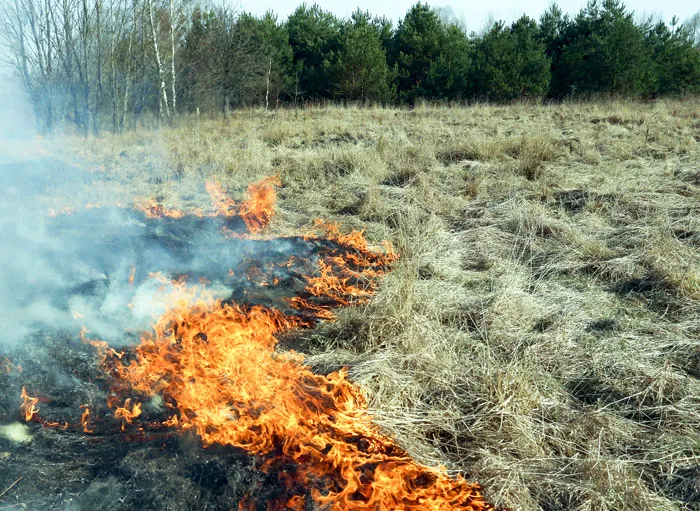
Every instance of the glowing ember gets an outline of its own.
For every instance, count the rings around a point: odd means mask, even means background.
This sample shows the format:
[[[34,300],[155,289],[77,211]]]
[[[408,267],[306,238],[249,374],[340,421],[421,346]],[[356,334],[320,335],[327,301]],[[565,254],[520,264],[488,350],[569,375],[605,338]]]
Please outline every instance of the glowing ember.
[[[160,218],[164,217],[181,218],[185,216],[185,214],[179,210],[167,208],[152,199],[144,201],[138,201],[134,203],[134,209],[141,211],[145,214],[147,218]]]

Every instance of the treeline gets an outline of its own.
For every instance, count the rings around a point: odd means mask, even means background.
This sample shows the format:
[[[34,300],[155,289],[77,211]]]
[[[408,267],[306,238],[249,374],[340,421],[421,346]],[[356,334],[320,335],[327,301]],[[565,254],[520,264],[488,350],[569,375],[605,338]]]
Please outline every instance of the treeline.
[[[639,20],[618,0],[592,1],[575,16],[566,15],[554,4],[537,21],[524,16],[509,25],[498,21],[481,33],[470,33],[449,13],[417,2],[394,27],[388,19],[357,11],[348,19],[340,19],[316,5],[303,4],[283,22],[271,12],[259,17],[215,5],[204,6],[184,0],[8,0],[0,10],[0,31],[12,55],[11,62],[29,93],[42,128],[48,132],[61,123],[72,123],[85,134],[105,127],[118,132],[145,116],[168,122],[182,112],[225,112],[234,107],[255,105],[267,108],[323,101],[411,105],[420,100],[443,101],[492,101],[535,100],[601,96],[647,97],[700,93],[700,16],[696,15],[685,23]]]

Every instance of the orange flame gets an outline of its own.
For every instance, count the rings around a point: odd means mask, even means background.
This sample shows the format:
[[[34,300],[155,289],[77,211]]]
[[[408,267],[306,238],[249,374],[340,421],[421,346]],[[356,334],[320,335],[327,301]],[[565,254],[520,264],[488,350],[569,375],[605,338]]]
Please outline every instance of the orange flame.
[[[15,366],[8,357],[4,356],[0,356],[0,373],[10,374],[14,368],[21,372],[21,366]]]
[[[136,270],[136,268],[135,266],[131,268],[129,278],[129,285],[133,287]]]
[[[234,201],[226,195],[222,185],[215,179],[205,181],[205,188],[207,192],[210,195],[213,207],[215,212],[213,216],[219,215],[226,216],[233,216],[237,214],[237,209]]]
[[[133,420],[141,415],[141,404],[134,402],[132,406],[132,398],[128,398],[125,402],[123,407],[117,407],[114,414],[116,416],[114,417],[122,420],[122,425],[121,427],[122,431],[125,430],[125,424],[131,424]]]
[[[82,428],[84,433],[89,434],[94,432],[90,427],[89,421],[90,419],[90,407],[87,405],[83,405],[80,407],[84,410],[81,415],[81,420]]]
[[[122,431],[142,414],[140,401],[158,394],[172,413],[161,425],[198,434],[205,446],[217,444],[243,448],[255,456],[261,471],[278,473],[288,493],[267,506],[270,511],[316,508],[336,511],[453,510],[491,511],[495,508],[484,500],[480,485],[467,482],[462,476],[451,478],[444,468],[430,468],[413,461],[407,453],[373,424],[363,392],[349,380],[347,368],[327,375],[313,373],[298,353],[277,351],[277,335],[293,328],[310,326],[318,319],[334,319],[333,307],[366,302],[376,289],[376,280],[398,256],[387,243],[384,253],[371,250],[362,232],[341,233],[339,226],[318,221],[314,228],[336,245],[326,247],[317,262],[318,271],[306,276],[305,294],[289,301],[301,313],[295,317],[264,306],[243,307],[238,304],[213,300],[198,288],[188,287],[185,280],[172,283],[159,273],[150,276],[174,286],[171,308],[156,322],[151,333],[142,334],[140,343],[127,358],[101,341],[83,340],[93,345],[112,384],[108,405],[115,409],[114,416],[121,421]],[[269,178],[248,187],[247,197],[239,206],[226,196],[222,186],[214,180],[206,183],[215,211],[211,216],[239,216],[253,235],[268,225],[272,217],[278,178]],[[25,414],[32,418],[37,400],[23,392]],[[266,272],[252,270],[248,277],[264,286],[269,283]],[[172,216],[161,206],[142,210],[157,216]],[[255,505],[245,498],[238,509],[252,509]],[[82,415],[86,426],[90,410],[86,407]],[[315,240],[319,235],[311,232],[306,238]],[[297,265],[292,258],[286,265]]]
[[[25,421],[29,422],[35,418],[39,411],[37,404],[39,400],[38,398],[28,396],[24,386],[22,389],[21,395],[23,402],[20,406],[20,410],[24,415]]]
[[[269,176],[257,183],[250,184],[247,191],[247,197],[241,206],[239,212],[248,229],[252,233],[256,233],[264,229],[270,222],[274,213],[274,207],[276,200],[276,194],[275,187],[281,186],[281,182],[277,176]]]
[[[145,214],[147,218],[164,218],[162,217],[180,218],[185,217],[184,213],[176,209],[167,208],[153,199],[146,200],[134,201],[134,209],[141,211]]]
[[[277,176],[270,176],[248,186],[246,198],[240,206],[236,206],[235,202],[227,196],[221,184],[215,180],[206,181],[205,188],[210,195],[215,212],[213,216],[221,215],[229,217],[240,216],[250,233],[257,233],[264,229],[270,222],[273,216],[276,199],[275,187],[281,186],[281,182]],[[236,234],[229,232],[232,238]]]
[[[102,363],[106,360],[108,356],[111,357],[120,359],[124,354],[123,352],[118,352],[109,346],[107,342],[98,340],[88,339],[86,334],[90,331],[83,327],[80,333],[80,338],[83,343],[88,344],[95,348],[98,355],[98,360]]]
[[[295,326],[299,322],[274,310],[258,306],[245,310],[236,305],[181,296],[174,308],[159,319],[152,334],[144,336],[135,351],[136,358],[129,364],[114,360],[110,371],[123,390],[149,395],[160,394],[168,405],[178,411],[176,426],[182,430],[195,430],[206,446],[214,444],[232,445],[247,450],[260,458],[262,470],[269,471],[288,461],[296,461],[295,483],[311,489],[312,500],[324,509],[349,510],[441,510],[458,509],[493,510],[484,500],[478,485],[468,483],[462,478],[451,479],[444,470],[425,467],[415,462],[391,439],[381,433],[372,423],[361,391],[348,380],[346,369],[325,376],[313,373],[294,352],[282,353],[275,351],[277,333]],[[295,495],[271,509],[305,509],[305,496]],[[130,410],[128,401],[114,414],[128,422],[138,415],[136,408]]]

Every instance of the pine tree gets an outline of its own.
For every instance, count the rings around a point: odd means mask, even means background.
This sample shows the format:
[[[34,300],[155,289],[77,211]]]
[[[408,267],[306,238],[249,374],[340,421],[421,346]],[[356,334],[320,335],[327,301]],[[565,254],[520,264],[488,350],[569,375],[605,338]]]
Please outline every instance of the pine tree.
[[[344,25],[342,39],[342,49],[337,64],[338,85],[337,90],[338,94],[346,100],[357,101],[374,101],[385,102],[391,100],[395,94],[392,83],[393,75],[387,64],[386,52],[382,45],[383,23],[374,23],[370,15],[357,10],[352,16],[352,20]]]

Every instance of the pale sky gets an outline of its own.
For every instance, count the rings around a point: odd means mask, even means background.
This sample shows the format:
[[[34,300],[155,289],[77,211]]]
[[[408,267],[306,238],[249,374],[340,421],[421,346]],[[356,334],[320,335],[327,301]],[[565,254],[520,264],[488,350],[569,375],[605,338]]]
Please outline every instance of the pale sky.
[[[529,1],[501,0],[497,2],[477,1],[436,0],[427,2],[433,7],[451,7],[457,16],[465,21],[469,30],[480,30],[489,18],[511,22],[518,18],[524,13],[536,19],[551,5],[551,0],[533,0]],[[325,0],[316,2],[324,9],[330,11],[340,18],[347,17],[358,7],[377,15],[385,15],[396,24],[417,0],[393,0],[385,1],[353,0]],[[700,4],[695,0],[666,0],[662,2],[650,0],[636,0],[623,3],[630,9],[643,16],[654,15],[669,22],[673,15],[678,16],[682,22],[700,9]],[[277,13],[280,19],[284,19],[296,9],[302,2],[298,0],[271,0],[267,2],[252,0],[240,0],[236,3],[242,10],[261,15],[270,8]],[[558,4],[561,9],[570,14],[575,14],[586,5],[586,0],[561,0]],[[314,4],[312,0],[306,4]]]

